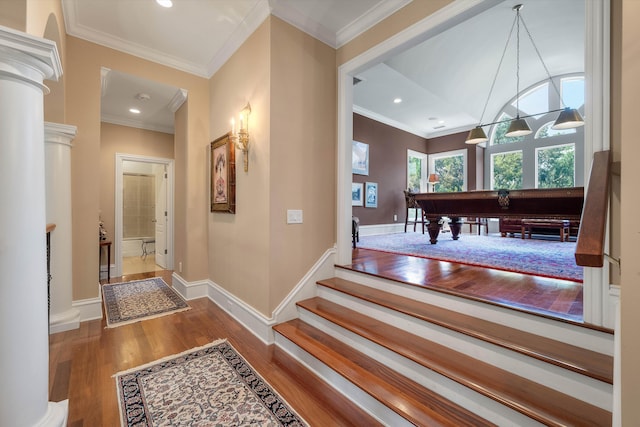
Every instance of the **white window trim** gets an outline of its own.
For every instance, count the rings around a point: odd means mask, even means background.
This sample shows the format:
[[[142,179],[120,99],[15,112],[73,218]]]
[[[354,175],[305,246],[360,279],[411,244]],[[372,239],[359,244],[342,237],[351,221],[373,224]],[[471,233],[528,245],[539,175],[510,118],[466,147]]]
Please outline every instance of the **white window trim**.
[[[433,154],[429,155],[429,173],[435,173],[435,161],[445,158],[461,156],[463,157],[463,187],[462,191],[467,191],[468,187],[467,181],[468,181],[467,174],[468,176],[468,162],[467,149],[458,149],[460,150],[455,150],[438,153]]]
[[[521,154],[524,160],[524,154],[522,149],[515,149],[517,150],[503,151],[492,153],[490,155],[490,174],[489,178],[490,182],[490,188],[491,190],[495,190],[494,185],[495,181],[494,176],[494,157],[500,155],[504,155],[514,153],[521,153]]]
[[[567,143],[547,146],[536,147],[534,151],[535,181],[534,179],[535,188],[539,188],[539,171],[538,158],[538,154],[540,150],[547,150],[556,148],[567,147],[569,146],[573,148],[574,152],[573,180],[575,185],[576,179],[575,175],[576,171],[576,161],[575,157],[576,149],[575,143],[571,143]]]
[[[410,158],[415,157],[421,160],[422,169],[421,171],[420,192],[423,193],[428,191],[428,166],[429,156],[425,153],[420,152],[409,149],[407,149],[407,188],[409,188],[410,176]]]

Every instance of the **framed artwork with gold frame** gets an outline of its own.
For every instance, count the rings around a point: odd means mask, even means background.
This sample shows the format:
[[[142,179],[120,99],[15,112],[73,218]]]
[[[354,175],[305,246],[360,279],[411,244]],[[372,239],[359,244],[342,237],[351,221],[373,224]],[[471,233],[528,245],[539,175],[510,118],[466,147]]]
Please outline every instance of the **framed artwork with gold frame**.
[[[234,214],[236,205],[235,182],[236,175],[235,170],[235,149],[230,132],[211,142],[210,147],[210,157],[211,161],[210,180],[211,212],[221,212]]]

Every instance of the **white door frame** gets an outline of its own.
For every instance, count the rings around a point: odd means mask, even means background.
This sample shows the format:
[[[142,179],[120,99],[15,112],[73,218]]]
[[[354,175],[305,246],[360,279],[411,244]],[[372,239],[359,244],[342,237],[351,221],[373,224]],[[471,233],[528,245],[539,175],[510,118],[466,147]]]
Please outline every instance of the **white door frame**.
[[[353,77],[370,67],[395,55],[499,3],[504,0],[457,0],[445,7],[340,66],[338,72],[338,144],[337,211],[336,262],[343,265],[352,263],[351,234],[351,144],[353,132]],[[609,149],[609,84],[610,76],[609,72],[610,4],[609,0],[594,2],[585,0],[585,93],[586,100],[602,100],[586,106],[589,119],[585,126],[585,186],[588,181],[593,152]],[[607,299],[610,292],[609,267],[607,263],[603,269],[585,268],[584,287],[584,320],[600,326],[607,324],[608,311],[611,301]]]
[[[167,174],[167,226],[166,231],[167,241],[166,250],[167,248],[166,260],[167,270],[173,270],[174,234],[174,160],[172,159],[144,156],[120,153],[115,153],[115,160],[115,238],[114,247],[115,259],[114,272],[112,276],[118,277],[122,275],[122,254],[123,224],[122,211],[123,165],[123,161],[132,161],[148,163],[162,164],[166,166]]]

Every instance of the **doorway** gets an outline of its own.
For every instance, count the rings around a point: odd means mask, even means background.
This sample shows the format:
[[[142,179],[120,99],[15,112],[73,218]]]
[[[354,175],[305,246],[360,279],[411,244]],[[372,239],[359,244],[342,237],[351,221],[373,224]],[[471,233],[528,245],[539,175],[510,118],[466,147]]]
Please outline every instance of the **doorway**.
[[[172,159],[158,158],[116,153],[115,171],[115,276],[162,270],[173,270],[173,264],[173,163]]]

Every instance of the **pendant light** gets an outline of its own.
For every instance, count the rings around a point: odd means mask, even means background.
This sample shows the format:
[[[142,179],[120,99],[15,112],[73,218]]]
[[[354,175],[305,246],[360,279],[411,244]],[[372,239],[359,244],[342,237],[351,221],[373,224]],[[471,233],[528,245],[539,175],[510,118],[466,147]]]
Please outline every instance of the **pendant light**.
[[[555,130],[575,128],[584,125],[584,121],[580,114],[576,109],[565,107],[560,92],[552,78],[548,69],[520,13],[524,5],[518,4],[511,9],[517,13],[513,23],[504,49],[486,102],[480,118],[480,124],[470,131],[468,136],[465,142],[469,144],[476,144],[488,141],[486,134],[483,127],[497,124],[505,122],[511,122],[505,136],[510,137],[524,136],[530,134],[532,131],[525,119],[536,115],[561,111],[551,128]],[[520,27],[521,23],[525,30],[553,88],[556,92],[563,108],[548,111],[545,113],[540,113],[524,116],[520,116],[519,102],[520,92]],[[482,120],[495,85],[498,74],[503,62],[509,42],[515,26],[516,33],[516,118],[504,120],[492,123],[482,124]]]

